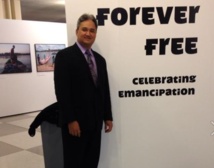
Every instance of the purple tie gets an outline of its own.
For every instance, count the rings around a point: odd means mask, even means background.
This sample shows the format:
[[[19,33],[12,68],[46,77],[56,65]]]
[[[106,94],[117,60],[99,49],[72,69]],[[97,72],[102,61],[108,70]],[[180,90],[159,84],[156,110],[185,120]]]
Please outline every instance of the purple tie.
[[[96,73],[94,64],[91,58],[92,56],[89,50],[86,50],[85,53],[87,57],[87,62],[89,66],[93,80],[96,86],[97,82],[97,74]]]

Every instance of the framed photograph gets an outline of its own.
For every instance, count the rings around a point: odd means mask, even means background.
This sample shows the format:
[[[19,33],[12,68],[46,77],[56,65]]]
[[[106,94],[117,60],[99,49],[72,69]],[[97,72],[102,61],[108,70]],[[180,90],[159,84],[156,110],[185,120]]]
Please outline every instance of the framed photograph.
[[[30,48],[30,44],[12,43],[0,43],[0,74],[4,74],[21,73],[25,73],[32,72],[31,59]]]
[[[37,72],[42,72],[53,71],[54,69],[54,64],[56,55],[58,51],[65,48],[65,44],[35,44],[35,52],[36,62]]]

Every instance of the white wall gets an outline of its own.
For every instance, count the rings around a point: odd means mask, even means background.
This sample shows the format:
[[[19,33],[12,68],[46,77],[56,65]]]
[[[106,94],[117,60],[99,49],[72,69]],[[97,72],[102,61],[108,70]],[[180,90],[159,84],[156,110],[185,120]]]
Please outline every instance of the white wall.
[[[0,74],[0,117],[5,116],[40,110],[52,103],[56,101],[55,96],[54,89],[53,76],[53,72],[37,72],[36,67],[35,53],[34,44],[65,44],[67,47],[67,37],[66,24],[61,23],[41,22],[30,21],[8,20],[0,20],[0,43],[25,43],[30,44],[31,57],[32,69],[32,73],[16,74]]]
[[[214,140],[212,134],[214,127],[211,123],[214,119],[213,111],[214,107],[213,76],[214,59],[213,54],[214,35],[213,8],[214,2],[211,0],[204,1],[200,0],[173,0],[175,1],[167,0],[140,0],[110,0],[106,1],[94,0],[80,0],[78,1],[66,0],[66,15],[68,35],[69,45],[75,42],[75,34],[76,22],[79,16],[84,13],[92,13],[96,16],[98,8],[109,8],[110,12],[104,26],[99,26],[98,31],[97,38],[93,48],[102,54],[107,60],[109,74],[114,120],[114,131],[108,135],[104,134],[103,138],[101,158],[99,167],[106,168],[193,168],[212,168],[214,164],[213,154]],[[201,6],[198,15],[197,13],[195,23],[187,24],[177,24],[174,20],[174,10],[171,16],[169,24],[161,25],[159,21],[156,9],[153,15],[156,22],[154,25],[146,25],[142,23],[142,8],[149,7],[163,7],[165,11],[168,6],[177,7],[182,6],[187,7],[189,12],[189,6]],[[175,55],[171,53],[171,44],[167,47],[165,55],[158,55],[159,47],[157,46],[152,56],[147,56],[145,51],[146,39],[155,38],[185,38],[188,37],[197,37],[198,41],[196,45],[198,52],[195,54],[190,54],[184,53],[180,55]],[[144,97],[122,98],[118,97],[118,92],[122,90],[166,89],[181,88],[190,88],[195,88],[195,95],[175,96],[164,96]],[[192,83],[134,85],[131,80],[136,77],[186,76],[184,75],[196,75],[196,81]],[[114,25],[111,20],[111,12],[118,7],[126,9],[128,13],[128,21],[126,24],[119,26]],[[141,7],[140,13],[137,18],[137,25],[129,25],[129,8]],[[188,21],[189,16],[188,11],[185,15]],[[183,43],[181,47],[186,47]]]

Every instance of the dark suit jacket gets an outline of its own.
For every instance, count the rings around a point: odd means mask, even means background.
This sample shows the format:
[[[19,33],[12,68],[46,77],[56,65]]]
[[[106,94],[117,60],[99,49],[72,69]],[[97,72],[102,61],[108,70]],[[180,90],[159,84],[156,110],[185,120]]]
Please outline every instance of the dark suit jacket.
[[[58,118],[59,114],[58,103],[56,102],[46,107],[42,110],[40,112],[35,118],[31,124],[30,123],[30,128],[28,129],[28,133],[30,136],[34,136],[36,134],[36,130],[42,123],[42,122],[46,121],[52,124],[54,124],[58,126],[59,126],[59,116]]]
[[[103,120],[112,120],[111,104],[110,99],[109,85],[108,80],[107,69],[105,59],[101,55],[94,51],[92,51],[96,61],[97,66],[98,78],[98,83],[95,87],[90,70],[87,62],[84,56],[78,46],[75,43],[74,45],[66,48],[58,52],[56,58],[54,74],[55,87],[55,91],[57,99],[59,103],[60,112],[59,116],[61,125],[66,124],[72,121],[78,121],[80,126],[81,130],[85,130],[102,129]]]

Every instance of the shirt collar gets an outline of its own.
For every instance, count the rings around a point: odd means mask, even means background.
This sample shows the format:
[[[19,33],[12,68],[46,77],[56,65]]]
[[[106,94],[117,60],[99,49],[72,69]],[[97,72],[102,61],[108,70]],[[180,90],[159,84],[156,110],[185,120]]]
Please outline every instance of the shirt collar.
[[[76,43],[83,54],[85,54],[85,52],[87,49],[82,46],[81,45],[78,41]],[[90,53],[92,53],[91,50],[92,49],[88,49]]]

